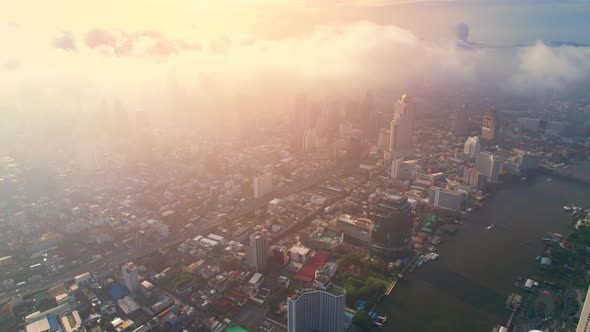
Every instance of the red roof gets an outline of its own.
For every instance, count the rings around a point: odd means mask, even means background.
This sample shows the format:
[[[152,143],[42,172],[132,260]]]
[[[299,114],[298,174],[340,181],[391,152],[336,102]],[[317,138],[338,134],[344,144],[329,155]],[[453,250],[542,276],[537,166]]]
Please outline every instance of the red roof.
[[[320,253],[316,252],[312,258],[302,267],[294,277],[295,280],[300,280],[306,282],[310,282],[314,280],[316,270],[320,268],[324,264],[328,261],[328,257]]]

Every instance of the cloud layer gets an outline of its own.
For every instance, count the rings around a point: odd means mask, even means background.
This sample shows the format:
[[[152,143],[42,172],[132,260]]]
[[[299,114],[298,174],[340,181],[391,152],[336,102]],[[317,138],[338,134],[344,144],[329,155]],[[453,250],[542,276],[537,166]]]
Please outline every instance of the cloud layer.
[[[352,92],[404,90],[411,86],[426,85],[434,88],[451,86],[475,88],[479,85],[509,92],[523,94],[564,89],[590,79],[590,50],[585,48],[565,47],[552,48],[540,43],[518,50],[504,50],[484,49],[469,51],[457,48],[454,40],[436,43],[422,40],[409,31],[393,26],[361,21],[339,26],[318,26],[310,32],[296,37],[273,40],[255,38],[247,35],[221,35],[215,38],[195,40],[171,36],[155,31],[125,31],[97,28],[76,34],[65,32],[53,37],[53,47],[44,58],[33,57],[11,61],[22,65],[18,71],[11,70],[14,66],[4,62],[3,68],[10,78],[0,84],[3,103],[26,108],[64,108],[72,110],[96,110],[101,100],[118,100],[130,110],[158,110],[174,108],[187,108],[210,116],[210,109],[235,109],[235,95],[250,94],[283,100],[302,91],[310,91],[328,95],[335,93]],[[460,34],[466,40],[469,34],[463,29]]]

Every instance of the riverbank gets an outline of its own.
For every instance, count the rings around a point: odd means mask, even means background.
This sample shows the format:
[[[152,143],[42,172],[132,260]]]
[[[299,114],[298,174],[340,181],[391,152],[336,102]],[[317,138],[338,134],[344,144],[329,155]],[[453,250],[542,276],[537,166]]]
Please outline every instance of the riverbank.
[[[569,219],[564,216],[562,208],[565,202],[583,202],[586,198],[589,186],[556,179],[548,182],[546,177],[539,176],[533,180],[500,188],[494,198],[487,200],[485,206],[466,218],[458,233],[447,240],[439,248],[440,258],[436,263],[425,265],[410,275],[408,280],[399,282],[393,292],[377,306],[377,311],[388,316],[388,328],[401,331],[488,331],[497,323],[505,323],[510,313],[503,308],[506,297],[514,291],[514,278],[518,275],[526,275],[536,270],[538,264],[534,259],[544,248],[539,238],[548,232],[567,233]],[[488,224],[496,224],[495,228],[489,231],[485,229]]]

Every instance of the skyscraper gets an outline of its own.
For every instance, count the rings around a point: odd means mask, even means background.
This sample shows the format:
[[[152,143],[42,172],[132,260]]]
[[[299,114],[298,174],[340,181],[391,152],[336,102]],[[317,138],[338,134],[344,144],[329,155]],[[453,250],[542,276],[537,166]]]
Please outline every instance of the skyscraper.
[[[389,129],[383,128],[379,130],[377,145],[378,148],[387,149],[389,146],[390,133]]]
[[[469,122],[466,106],[464,103],[462,106],[456,109],[453,113],[452,123],[451,130],[455,135],[460,136],[468,134],[469,125],[468,120]]]
[[[474,136],[472,137],[468,137],[464,145],[464,154],[468,156],[474,157],[478,155],[480,151],[480,145],[479,138],[478,136]]]
[[[390,171],[390,178],[393,179],[398,179],[398,178],[400,174],[400,170],[403,162],[403,158],[396,158],[392,160]]]
[[[332,286],[325,290],[307,289],[288,297],[288,332],[313,332],[317,331],[326,332],[344,332],[345,309],[346,291],[342,288]]]
[[[372,242],[372,247],[377,250],[386,253],[398,253],[410,250],[412,246],[410,237],[413,224],[413,218],[411,206],[406,197],[395,194],[376,193],[371,195],[370,199],[371,207],[371,219],[374,223],[374,228]]]
[[[250,241],[250,245],[248,253],[248,265],[252,267],[256,272],[262,272],[265,268],[268,261],[268,243],[267,234],[264,230],[260,232],[256,232],[250,235],[249,239]]]
[[[477,170],[473,168],[465,168],[463,178],[463,182],[468,185],[479,190],[484,189],[486,181],[486,176]]]
[[[482,126],[482,139],[489,142],[493,142],[496,138],[497,129],[497,125],[496,112],[494,108],[492,108],[485,112],[483,117]]]
[[[397,101],[395,107],[395,114],[393,119],[390,124],[390,131],[389,148],[392,153],[397,155],[412,152],[413,148],[413,133],[415,113],[415,105],[411,101],[409,95],[403,95],[400,100]]]
[[[122,275],[124,283],[127,289],[132,292],[136,291],[139,287],[140,281],[136,266],[133,262],[128,262],[122,266]]]
[[[577,327],[576,332],[590,332],[590,288],[587,293],[580,317]]]
[[[490,152],[485,151],[479,153],[476,158],[475,164],[475,168],[485,176],[488,182],[497,182],[498,178],[498,174],[500,169],[501,164],[501,160],[496,156]]]
[[[294,129],[293,142],[294,148],[299,151],[303,150],[304,144],[304,137],[306,133],[315,126],[317,112],[314,112],[313,106],[311,102],[304,96],[300,96],[296,99],[294,108],[293,131]]]
[[[253,188],[254,198],[259,198],[271,193],[273,190],[273,177],[272,172],[268,172],[256,176],[253,178],[253,182],[252,184]]]

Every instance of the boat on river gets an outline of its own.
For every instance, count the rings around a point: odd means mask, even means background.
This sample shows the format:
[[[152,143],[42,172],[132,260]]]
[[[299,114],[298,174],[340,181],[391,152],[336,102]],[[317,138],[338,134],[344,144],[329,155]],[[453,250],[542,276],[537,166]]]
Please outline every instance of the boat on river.
[[[486,230],[490,230],[494,228],[496,226],[494,224],[490,224],[490,225],[486,227]]]

